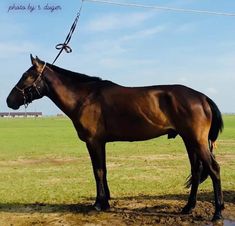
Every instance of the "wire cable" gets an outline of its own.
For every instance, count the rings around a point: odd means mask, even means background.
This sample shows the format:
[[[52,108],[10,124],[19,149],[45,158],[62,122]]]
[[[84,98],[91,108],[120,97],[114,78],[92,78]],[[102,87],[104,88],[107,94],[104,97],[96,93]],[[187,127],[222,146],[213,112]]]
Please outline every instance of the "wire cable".
[[[131,3],[124,3],[112,1],[104,0],[84,0],[84,1],[96,3],[108,4],[120,6],[131,7],[135,7],[149,9],[162,10],[167,11],[171,11],[187,13],[191,13],[204,14],[222,16],[228,16],[235,17],[235,13],[221,12],[212,11],[202,10],[189,9],[181,8],[168,7],[152,5],[148,5]]]

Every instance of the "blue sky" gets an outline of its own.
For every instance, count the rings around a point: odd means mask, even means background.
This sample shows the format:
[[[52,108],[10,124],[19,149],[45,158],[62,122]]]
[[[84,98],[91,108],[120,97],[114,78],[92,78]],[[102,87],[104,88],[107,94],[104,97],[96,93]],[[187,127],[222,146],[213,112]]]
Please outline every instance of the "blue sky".
[[[211,97],[217,104],[222,112],[235,112],[235,17],[218,16],[212,15],[173,12],[135,8],[85,2],[82,14],[77,28],[70,43],[73,52],[69,54],[63,53],[55,65],[90,75],[97,76],[128,86],[138,86],[158,84],[184,84],[200,91]],[[11,1],[3,0],[0,4],[0,66],[1,70],[0,81],[0,111],[12,111],[6,107],[5,100],[9,92],[22,75],[30,66],[29,53],[39,56],[43,60],[51,63],[58,52],[54,47],[57,43],[63,42],[80,6],[80,1],[50,0],[26,0],[22,1],[18,0]],[[151,0],[144,1],[140,0],[115,0],[120,2],[183,8],[235,13],[235,1],[207,0],[173,0],[169,1]],[[34,102],[28,107],[28,111],[41,111],[47,115],[59,113],[59,110],[47,97]],[[40,4],[41,10],[36,9],[31,13],[27,10],[8,10],[13,4],[27,7],[29,4],[36,7]],[[53,6],[58,6],[61,8],[52,12],[43,9],[46,4]],[[20,110],[24,111],[23,106]]]

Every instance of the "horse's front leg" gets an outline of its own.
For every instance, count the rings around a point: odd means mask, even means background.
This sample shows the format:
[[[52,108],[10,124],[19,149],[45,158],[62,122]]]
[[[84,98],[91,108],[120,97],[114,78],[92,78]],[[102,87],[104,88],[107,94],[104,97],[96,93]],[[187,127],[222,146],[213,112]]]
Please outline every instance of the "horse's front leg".
[[[110,199],[110,194],[107,182],[106,158],[105,149],[105,143],[96,140],[92,140],[87,142],[86,143],[91,159],[93,168],[94,176],[95,176],[97,193],[96,201],[94,205],[95,209],[99,211],[109,209],[110,207],[108,200]]]

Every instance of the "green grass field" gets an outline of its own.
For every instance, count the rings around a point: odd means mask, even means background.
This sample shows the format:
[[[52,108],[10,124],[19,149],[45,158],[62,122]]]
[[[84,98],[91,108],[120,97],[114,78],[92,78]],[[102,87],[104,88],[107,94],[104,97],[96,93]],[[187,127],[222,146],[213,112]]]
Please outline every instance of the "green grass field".
[[[94,199],[96,193],[94,180],[90,160],[84,143],[77,138],[76,132],[71,123],[67,118],[53,118],[22,119],[0,119],[0,204],[17,203],[33,203],[68,204],[81,203],[85,200]],[[174,140],[169,140],[166,136],[143,142],[119,142],[107,144],[107,155],[108,179],[112,197],[120,198],[125,197],[135,197],[139,195],[151,196],[155,195],[178,194],[188,194],[188,189],[184,188],[184,183],[190,171],[189,163],[184,146],[179,136]],[[222,186],[225,191],[235,191],[235,115],[224,115],[225,128],[218,141],[218,147],[215,151],[216,156],[221,166]],[[211,181],[207,180],[200,188],[200,191],[212,191]]]

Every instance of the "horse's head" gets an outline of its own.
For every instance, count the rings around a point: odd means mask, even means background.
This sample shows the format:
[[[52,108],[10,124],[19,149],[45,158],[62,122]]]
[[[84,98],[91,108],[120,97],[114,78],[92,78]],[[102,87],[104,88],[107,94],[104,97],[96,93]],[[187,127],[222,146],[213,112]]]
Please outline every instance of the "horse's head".
[[[24,105],[27,107],[29,103],[31,103],[33,100],[38,99],[44,96],[46,91],[46,86],[44,82],[43,76],[46,65],[46,63],[42,61],[37,57],[35,58],[34,59],[32,55],[30,55],[32,66],[23,74],[21,78],[12,90],[7,98],[7,106],[15,110],[19,109],[20,106]]]

